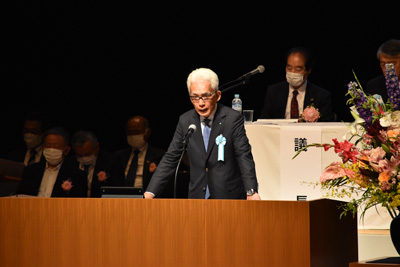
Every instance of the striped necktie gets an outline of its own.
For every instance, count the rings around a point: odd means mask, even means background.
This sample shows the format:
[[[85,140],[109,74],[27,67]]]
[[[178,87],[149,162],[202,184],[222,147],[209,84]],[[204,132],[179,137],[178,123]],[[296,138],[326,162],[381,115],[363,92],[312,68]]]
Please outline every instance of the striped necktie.
[[[205,149],[206,153],[207,151],[210,135],[210,132],[211,130],[209,126],[210,120],[206,118],[206,119],[203,121],[205,125],[203,129],[203,138]],[[208,199],[210,196],[210,194],[208,185],[207,184],[206,189],[205,199]]]
[[[203,119],[205,120],[203,121],[205,125],[203,129],[203,139],[205,147],[206,153],[207,151],[209,141],[210,133],[211,130],[209,125],[210,121],[210,120],[206,118],[207,119]]]
[[[298,119],[299,117],[299,110],[297,98],[298,92],[299,91],[295,90],[293,91],[293,95],[291,103],[291,109],[290,113],[291,115],[291,119]]]

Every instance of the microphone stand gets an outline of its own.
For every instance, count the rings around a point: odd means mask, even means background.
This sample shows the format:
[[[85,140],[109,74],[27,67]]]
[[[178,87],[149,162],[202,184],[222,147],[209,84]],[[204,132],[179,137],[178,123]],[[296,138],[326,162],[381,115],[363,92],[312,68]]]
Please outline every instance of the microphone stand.
[[[184,141],[183,146],[182,152],[177,165],[175,173],[174,182],[174,198],[176,198],[176,194],[177,190],[176,185],[177,187],[177,177],[179,168],[184,155],[186,151],[187,146],[187,142],[185,142]]]
[[[237,79],[230,82],[226,83],[221,86],[220,87],[221,92],[223,93],[235,88],[239,86],[244,85],[248,83],[249,83],[250,77],[252,75],[244,75]],[[225,89],[222,89],[223,88]]]

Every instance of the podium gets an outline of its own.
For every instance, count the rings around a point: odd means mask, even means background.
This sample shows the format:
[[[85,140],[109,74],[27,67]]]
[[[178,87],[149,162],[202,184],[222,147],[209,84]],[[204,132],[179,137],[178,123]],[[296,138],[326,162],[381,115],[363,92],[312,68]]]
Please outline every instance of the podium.
[[[0,198],[0,266],[173,266],[277,266],[281,267],[288,266],[327,266],[344,267],[358,260],[357,231],[357,219],[350,216],[339,219],[340,210],[336,207],[342,202],[326,199],[307,201],[257,201],[235,200],[128,199]]]

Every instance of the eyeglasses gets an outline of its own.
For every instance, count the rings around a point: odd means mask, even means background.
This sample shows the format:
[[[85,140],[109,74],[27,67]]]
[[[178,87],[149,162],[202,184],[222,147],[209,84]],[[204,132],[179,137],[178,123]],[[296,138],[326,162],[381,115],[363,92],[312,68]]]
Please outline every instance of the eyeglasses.
[[[213,93],[201,96],[189,96],[191,100],[191,101],[196,102],[198,102],[201,98],[201,100],[206,101],[210,100],[212,97],[212,96],[216,94],[216,91]]]

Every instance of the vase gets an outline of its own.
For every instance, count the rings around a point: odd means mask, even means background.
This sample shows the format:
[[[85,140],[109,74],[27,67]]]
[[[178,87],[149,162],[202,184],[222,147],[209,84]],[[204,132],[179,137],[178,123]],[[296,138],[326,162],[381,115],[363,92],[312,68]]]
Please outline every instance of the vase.
[[[398,254],[400,254],[400,213],[399,215],[395,217],[392,221],[390,225],[390,235],[394,246]]]

